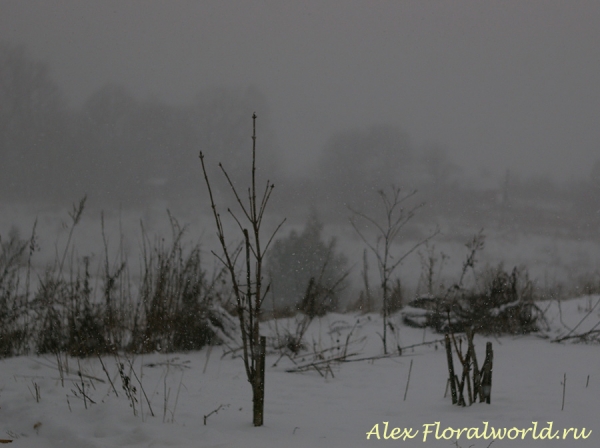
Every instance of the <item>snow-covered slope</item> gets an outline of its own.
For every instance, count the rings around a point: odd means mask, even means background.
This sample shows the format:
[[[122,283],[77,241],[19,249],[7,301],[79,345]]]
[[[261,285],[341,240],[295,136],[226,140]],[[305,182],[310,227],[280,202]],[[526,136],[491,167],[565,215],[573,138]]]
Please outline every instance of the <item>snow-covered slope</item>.
[[[0,439],[13,440],[12,447],[230,447],[234,448],[295,447],[433,446],[488,447],[600,447],[600,347],[591,344],[551,343],[549,339],[567,334],[592,310],[574,334],[591,329],[599,320],[598,296],[563,302],[559,311],[556,303],[546,304],[549,326],[544,339],[538,335],[499,338],[475,336],[476,353],[483,360],[486,341],[493,342],[494,354],[492,401],[490,405],[477,403],[465,408],[452,406],[449,394],[444,398],[447,374],[446,356],[441,344],[421,345],[403,350],[403,355],[362,361],[358,359],[382,355],[380,316],[332,315],[313,321],[304,339],[307,350],[293,361],[273,351],[267,356],[265,426],[253,428],[251,393],[240,357],[233,358],[225,346],[184,354],[155,354],[135,357],[132,372],[125,357],[120,359],[135,390],[135,415],[123,387],[115,357],[102,358],[116,389],[117,397],[98,359],[68,360],[69,372],[61,378],[56,357],[22,357],[0,361]],[[402,326],[396,317],[390,345],[403,347],[439,339],[441,335]],[[328,349],[323,356],[339,356],[346,350],[348,362],[334,364],[297,373],[285,371],[313,362],[312,352]],[[276,329],[272,322],[263,324],[263,332],[273,337],[292,327],[292,322],[279,321]],[[412,439],[384,439],[396,428],[411,428]],[[588,439],[573,440],[573,431],[563,440],[564,428],[585,429]],[[484,439],[492,428],[512,430],[501,440]],[[560,440],[534,439],[533,435],[544,435],[550,421]],[[153,411],[153,417],[135,374],[140,379]],[[466,429],[457,441],[456,432],[446,428]],[[532,428],[537,421],[537,432],[516,432]],[[564,408],[562,382],[566,373]],[[94,403],[82,399],[82,390]],[[432,431],[424,441],[426,428]],[[436,439],[436,421],[440,424]]]

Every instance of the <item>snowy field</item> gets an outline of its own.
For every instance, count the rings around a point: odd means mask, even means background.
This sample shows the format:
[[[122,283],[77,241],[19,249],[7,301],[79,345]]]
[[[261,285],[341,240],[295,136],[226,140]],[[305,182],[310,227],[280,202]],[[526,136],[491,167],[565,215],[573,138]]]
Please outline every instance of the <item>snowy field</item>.
[[[576,290],[583,283],[582,279],[598,282],[600,267],[600,240],[560,236],[558,229],[556,235],[530,234],[518,230],[510,231],[497,229],[484,227],[485,247],[477,256],[477,268],[496,267],[501,261],[509,272],[515,266],[525,267],[537,287],[545,291],[555,291],[557,295]],[[76,226],[71,244],[76,257],[89,256],[93,265],[102,265],[104,253],[101,219],[103,217],[109,252],[112,261],[122,245],[132,276],[139,272],[140,254],[142,245],[141,223],[151,242],[160,237],[170,240],[172,233],[167,213],[168,204],[159,201],[138,209],[112,209],[107,212],[91,206],[85,209],[80,224]],[[56,259],[57,253],[62,253],[66,244],[70,222],[71,205],[60,208],[52,206],[0,203],[0,234],[5,239],[13,228],[19,231],[21,238],[29,239],[35,222],[38,249],[33,258],[34,266],[41,272]],[[441,225],[442,233],[431,241],[438,263],[437,268],[447,285],[459,277],[467,251],[464,245],[482,229]],[[204,250],[206,268],[211,270],[215,260],[210,251],[219,248],[211,215],[207,214],[206,204],[191,203],[170,212],[186,230],[184,241],[189,244],[199,242]],[[350,301],[354,300],[362,288],[361,274],[364,243],[349,224],[325,226],[324,238],[336,237],[339,251],[350,259],[351,275]],[[417,290],[423,266],[419,252],[426,252],[423,248],[414,252],[402,263],[397,272],[410,296]],[[276,238],[285,238],[293,228],[300,232],[305,224],[302,220],[294,225],[287,221]],[[409,250],[418,241],[406,240],[401,236],[395,249],[399,255]],[[379,282],[375,259],[369,255],[371,283]],[[227,234],[236,237],[238,230],[233,222],[225,222]],[[268,227],[274,229],[280,222],[280,216],[269,217]],[[447,258],[440,267],[442,252]]]
[[[136,388],[133,407],[125,392],[115,357],[66,361],[62,380],[56,358],[32,356],[1,360],[0,387],[0,439],[13,440],[10,446],[79,448],[94,447],[362,447],[366,446],[443,447],[600,447],[600,358],[597,344],[551,343],[555,337],[590,330],[600,321],[599,295],[561,302],[541,302],[550,326],[539,334],[516,337],[474,337],[478,358],[483,359],[486,341],[492,341],[494,349],[492,404],[477,403],[465,408],[452,405],[449,392],[444,398],[447,374],[446,356],[441,344],[420,345],[403,350],[403,355],[367,360],[360,359],[382,355],[381,322],[379,315],[331,314],[313,321],[304,338],[306,349],[293,361],[272,349],[267,357],[265,416],[264,427],[253,428],[251,393],[241,358],[232,356],[225,345],[192,353],[144,355],[131,360],[121,357],[125,375]],[[391,345],[405,347],[439,339],[441,335],[400,325],[400,316],[395,316]],[[298,373],[285,371],[314,361],[314,351],[324,351],[325,357],[335,357],[346,351],[348,361]],[[293,322],[281,320],[276,324],[265,321],[262,331],[272,343],[288,329],[293,330]],[[490,439],[491,428],[507,432],[503,439]],[[574,441],[572,428],[586,436]],[[466,428],[457,439],[458,430]],[[556,438],[549,442],[548,433]]]

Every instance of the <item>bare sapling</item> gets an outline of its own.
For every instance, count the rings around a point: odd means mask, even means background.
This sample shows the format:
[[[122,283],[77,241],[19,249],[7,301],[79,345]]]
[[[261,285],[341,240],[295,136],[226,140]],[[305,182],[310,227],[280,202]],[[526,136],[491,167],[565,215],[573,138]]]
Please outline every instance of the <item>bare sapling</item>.
[[[260,336],[259,325],[262,305],[270,286],[263,286],[263,264],[266,252],[275,235],[285,220],[280,223],[265,244],[261,231],[265,211],[274,187],[269,180],[261,197],[257,191],[256,180],[256,115],[253,113],[251,184],[248,190],[247,202],[242,201],[241,197],[224,167],[219,162],[219,167],[226,179],[234,195],[242,214],[242,220],[228,207],[228,212],[239,228],[242,236],[242,245],[233,250],[228,246],[221,215],[217,209],[206,169],[204,155],[200,151],[200,158],[204,177],[207,187],[222,254],[213,253],[224,265],[230,276],[242,338],[243,359],[248,381],[251,383],[253,394],[253,426],[263,426],[264,401],[265,338]],[[238,260],[243,253],[245,261],[239,275]]]
[[[393,255],[393,246],[402,230],[415,215],[416,211],[425,204],[421,203],[407,210],[404,207],[404,203],[415,195],[416,191],[403,194],[400,188],[392,185],[390,194],[386,193],[383,189],[378,191],[380,197],[383,203],[384,220],[378,220],[359,211],[352,210],[353,214],[350,222],[359,236],[375,256],[379,270],[383,297],[382,313],[383,317],[383,332],[381,336],[385,355],[387,352],[387,336],[388,318],[392,310],[391,301],[393,289],[392,276],[401,263],[412,253],[439,233],[437,229],[428,236],[414,244],[410,249],[398,256]],[[364,231],[360,229],[357,222],[359,218],[376,229],[376,239],[374,245],[366,236]]]

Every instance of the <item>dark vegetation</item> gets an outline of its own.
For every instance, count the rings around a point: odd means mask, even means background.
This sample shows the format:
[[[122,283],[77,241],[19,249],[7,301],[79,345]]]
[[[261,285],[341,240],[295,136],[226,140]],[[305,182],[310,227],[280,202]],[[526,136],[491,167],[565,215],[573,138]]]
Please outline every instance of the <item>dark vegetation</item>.
[[[208,344],[217,344],[237,334],[235,321],[248,312],[248,306],[236,304],[231,270],[225,265],[208,272],[200,244],[184,244],[185,229],[169,214],[172,232],[169,240],[149,237],[141,225],[140,275],[133,274],[123,247],[111,248],[105,235],[103,257],[79,256],[72,246],[72,238],[84,214],[85,197],[71,210],[66,242],[57,249],[54,263],[41,268],[34,262],[38,250],[37,223],[28,238],[23,238],[16,229],[0,240],[0,356],[5,357],[34,353],[65,354],[78,357],[121,352],[137,353],[197,350]],[[427,241],[421,254],[423,292],[413,300],[407,299],[399,276],[382,263],[382,285],[369,285],[367,257],[363,259],[364,288],[357,301],[340,301],[350,273],[347,258],[337,249],[335,239],[324,240],[321,223],[313,213],[302,231],[272,241],[270,255],[266,256],[260,305],[265,309],[253,317],[252,327],[265,318],[294,317],[296,324],[280,330],[276,348],[296,355],[306,346],[303,337],[312,320],[329,312],[350,309],[364,313],[378,311],[389,317],[401,311],[406,325],[432,328],[439,333],[472,331],[479,334],[523,334],[537,331],[545,325],[542,312],[535,302],[545,297],[529,278],[524,267],[507,269],[502,265],[477,269],[477,256],[484,247],[483,233],[478,234],[466,245],[467,253],[459,278],[446,288],[440,278],[445,256],[435,254],[434,246]],[[228,246],[240,294],[246,294],[246,280],[240,280],[237,259],[247,253],[243,246]],[[598,292],[597,281],[588,278],[585,292]],[[390,260],[392,267],[405,256],[401,253]],[[383,299],[384,282],[387,286],[387,307]],[[390,319],[387,330],[398,331]],[[380,240],[380,248],[385,248],[385,238]]]
[[[35,227],[29,239],[22,239],[16,231],[12,231],[6,240],[1,239],[0,272],[0,355],[4,357],[35,353],[64,354],[79,357],[121,352],[143,353],[157,351],[169,352],[174,351],[197,350],[208,344],[214,344],[233,331],[231,318],[220,305],[227,300],[229,289],[223,270],[208,274],[201,264],[201,246],[197,244],[188,247],[181,242],[185,231],[171,215],[172,238],[168,245],[162,238],[151,242],[142,227],[143,242],[141,250],[142,263],[140,276],[134,280],[123,252],[119,251],[116,263],[111,263],[106,238],[104,259],[99,269],[91,264],[89,256],[75,257],[71,246],[71,238],[84,212],[85,198],[73,207],[67,243],[53,264],[38,272],[33,266],[37,243]]]
[[[484,250],[484,236],[482,231],[465,245],[468,250],[459,279],[445,291],[438,289],[436,295],[432,287],[433,282],[435,258],[431,255],[425,262],[424,269],[427,275],[428,293],[410,302],[410,309],[404,310],[404,321],[408,326],[429,327],[440,333],[473,332],[490,335],[509,334],[525,334],[538,331],[544,324],[542,310],[535,304],[535,300],[542,298],[524,267],[515,267],[510,271],[506,271],[502,263],[495,267],[488,267],[482,271],[476,269],[478,251]],[[468,287],[466,278],[469,271],[473,278]]]
[[[338,251],[336,238],[332,237],[326,242],[323,236],[323,224],[313,210],[301,233],[293,229],[288,236],[275,241],[269,254],[266,267],[271,283],[272,292],[275,299],[271,310],[274,315],[281,316],[294,315],[299,311],[313,317],[322,316],[328,312],[337,310],[340,302],[340,295],[348,283],[348,261],[345,255]]]

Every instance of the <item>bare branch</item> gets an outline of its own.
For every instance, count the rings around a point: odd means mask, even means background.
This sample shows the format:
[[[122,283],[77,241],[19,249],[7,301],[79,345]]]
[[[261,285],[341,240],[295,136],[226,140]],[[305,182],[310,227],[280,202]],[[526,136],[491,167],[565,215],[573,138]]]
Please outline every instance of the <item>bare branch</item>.
[[[259,226],[262,221],[262,220],[267,203],[269,199],[274,188],[274,184],[269,184],[268,180],[267,183],[266,189],[261,202],[258,220]]]
[[[436,230],[431,234],[427,237],[415,244],[414,246],[401,256],[399,260],[389,268],[392,271],[406,258],[417,249],[421,246],[425,244],[436,236],[440,233],[440,230],[436,228]]]
[[[248,220],[252,220],[248,213],[239,196],[236,189],[227,172],[224,168],[220,162],[219,166],[221,170],[225,176],[233,192],[235,197],[243,212],[246,216]]]
[[[361,212],[356,211],[350,207],[348,207],[349,209],[353,214],[366,220],[375,226],[380,232],[380,233],[385,234],[385,232],[381,225],[375,220],[372,218],[366,215]]]
[[[350,219],[350,222],[353,227],[359,236],[372,252],[377,256],[377,257],[379,261],[380,257],[379,250],[375,247],[371,245],[363,234],[357,227],[354,221]]]
[[[264,252],[266,252],[275,236],[278,232],[279,230],[285,222],[286,220],[286,218],[284,218],[276,228],[275,230],[270,237],[265,247]]]

